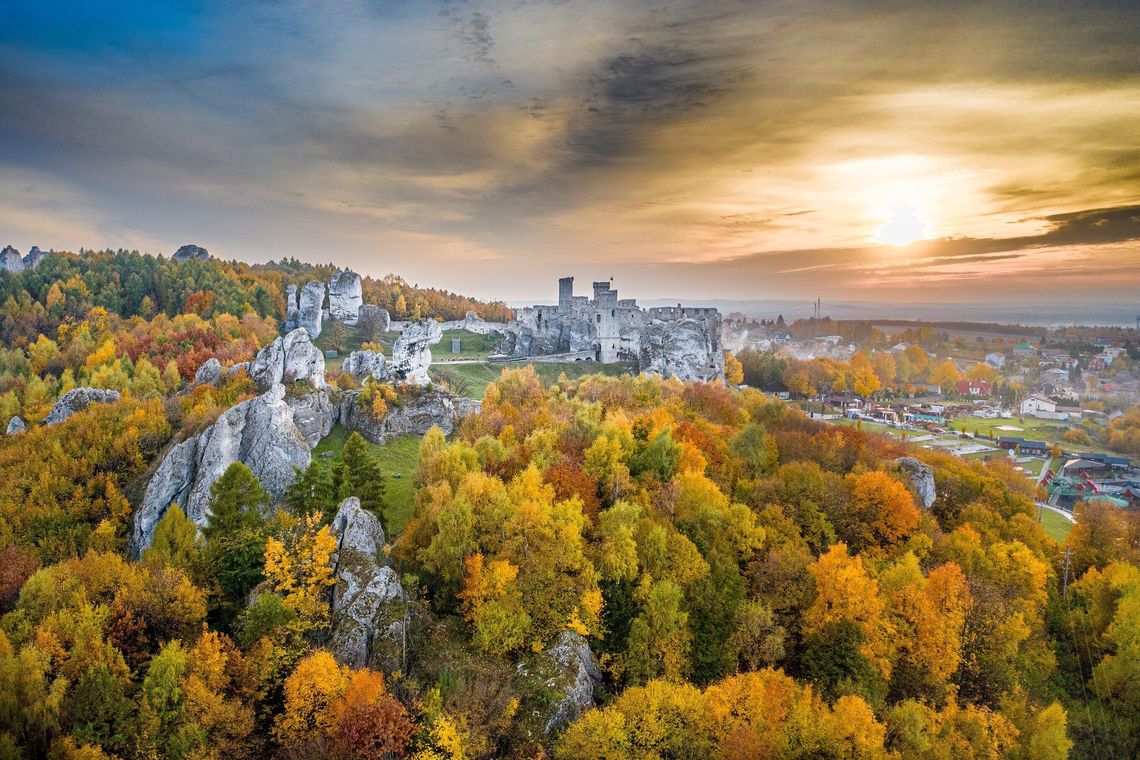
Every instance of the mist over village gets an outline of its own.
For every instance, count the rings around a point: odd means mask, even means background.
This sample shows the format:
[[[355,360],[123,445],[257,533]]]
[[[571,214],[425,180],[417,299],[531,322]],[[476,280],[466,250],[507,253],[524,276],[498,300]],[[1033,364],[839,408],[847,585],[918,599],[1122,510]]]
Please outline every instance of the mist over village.
[[[740,0],[499,0],[37,3],[11,0],[0,12],[0,356],[0,760],[345,760],[620,759],[1102,760],[1140,757],[1140,7],[1125,2],[744,2]]]

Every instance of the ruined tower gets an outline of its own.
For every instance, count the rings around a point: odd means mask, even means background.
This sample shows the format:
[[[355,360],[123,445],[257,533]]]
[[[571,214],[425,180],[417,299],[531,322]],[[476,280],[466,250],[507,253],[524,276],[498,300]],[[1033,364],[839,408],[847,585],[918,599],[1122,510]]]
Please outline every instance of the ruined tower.
[[[560,310],[569,310],[573,305],[573,287],[574,277],[564,277],[559,279],[559,298],[558,305]]]

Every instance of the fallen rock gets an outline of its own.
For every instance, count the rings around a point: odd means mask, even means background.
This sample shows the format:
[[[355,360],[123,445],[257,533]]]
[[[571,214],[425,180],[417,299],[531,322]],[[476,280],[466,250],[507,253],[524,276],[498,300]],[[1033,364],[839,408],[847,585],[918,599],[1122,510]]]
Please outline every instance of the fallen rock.
[[[222,366],[217,358],[210,358],[199,367],[195,373],[193,385],[215,385],[221,380],[222,374]]]
[[[278,383],[265,393],[236,405],[220,415],[214,423],[197,435],[172,447],[164,457],[146,489],[141,506],[135,513],[132,547],[137,555],[150,544],[155,526],[171,503],[178,503],[188,517],[200,527],[208,523],[210,488],[232,463],[240,461],[247,465],[270,495],[273,504],[280,500],[294,480],[297,470],[304,470],[311,462],[311,446],[294,421],[294,410],[286,401],[286,388]]]
[[[20,434],[26,430],[26,424],[22,418],[18,416],[13,416],[10,420],[7,426],[6,435],[10,436]]]
[[[308,332],[302,327],[276,339],[270,344],[260,350],[247,369],[259,392],[265,392],[276,384],[304,382],[316,389],[326,388],[324,373],[324,358],[320,350],[311,343]]]
[[[171,258],[174,260],[184,261],[191,260],[199,260],[204,261],[210,259],[210,255],[206,248],[196,245],[188,244],[182,246],[175,251]]]
[[[322,282],[313,281],[304,285],[299,294],[297,319],[297,326],[306,330],[310,338],[315,339],[320,335],[322,327],[323,305],[325,298],[325,286]]]
[[[403,669],[403,645],[405,629],[405,594],[395,570],[387,564],[383,553],[385,534],[378,518],[362,508],[357,497],[349,497],[342,502],[330,528],[338,541],[337,551],[333,556],[335,585],[333,590],[331,651],[338,662],[353,668],[369,666],[390,672]]]
[[[379,380],[384,380],[387,376],[386,360],[383,354],[369,350],[358,350],[349,354],[342,364],[341,369],[359,381],[363,381],[369,377]]]
[[[362,281],[359,275],[347,269],[336,271],[330,279],[328,290],[329,300],[329,313],[330,317],[347,325],[353,326],[357,324],[362,301]]]
[[[395,380],[417,385],[426,385],[430,383],[428,372],[432,359],[430,347],[442,340],[442,330],[440,324],[432,320],[422,320],[410,324],[403,330],[393,346],[391,368],[388,375]]]
[[[120,392],[109,389],[99,389],[87,387],[79,387],[69,391],[56,401],[49,413],[43,420],[43,424],[49,425],[61,422],[77,412],[85,410],[93,403],[113,403],[120,400]]]
[[[937,497],[936,486],[933,469],[928,465],[913,457],[902,457],[894,461],[899,470],[924,508],[929,509]]]

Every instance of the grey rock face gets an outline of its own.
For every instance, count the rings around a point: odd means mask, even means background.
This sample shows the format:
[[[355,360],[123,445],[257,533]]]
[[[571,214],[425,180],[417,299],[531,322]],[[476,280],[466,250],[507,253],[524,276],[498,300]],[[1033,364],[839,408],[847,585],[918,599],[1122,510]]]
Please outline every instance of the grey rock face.
[[[406,598],[398,576],[383,558],[385,535],[378,518],[362,509],[358,498],[350,497],[341,504],[331,526],[338,541],[338,549],[333,558],[335,583],[332,604],[332,634],[331,651],[339,662],[354,668],[370,665],[389,671],[401,668],[404,629],[403,604]]]
[[[297,327],[304,328],[308,333],[310,338],[314,339],[320,335],[322,327],[323,305],[325,297],[325,285],[320,282],[314,281],[306,284],[300,291],[298,305]]]
[[[302,328],[298,328],[285,335],[276,339],[270,344],[260,350],[255,358],[248,366],[248,371],[258,390],[263,393],[278,383],[294,383],[304,380],[315,389],[323,389],[326,385],[324,374],[324,358],[320,351],[310,341],[308,332]]]
[[[303,395],[286,394],[286,402],[293,411],[294,424],[310,447],[314,447],[329,434],[337,419],[338,409],[330,400],[328,393],[321,391],[312,391]]]
[[[555,644],[544,653],[552,662],[556,670],[555,675],[547,680],[547,686],[561,694],[561,698],[553,705],[553,709],[545,721],[544,730],[548,734],[577,719],[582,712],[595,705],[595,690],[603,675],[595,657],[587,642],[579,633],[563,630]]]
[[[369,409],[359,406],[357,393],[347,393],[341,407],[340,422],[347,430],[359,432],[365,439],[378,444],[385,444],[392,436],[405,435],[423,435],[433,426],[438,427],[446,434],[453,432],[457,416],[457,411],[452,395],[436,388],[414,395],[402,395],[399,404],[388,404],[388,412],[382,420],[376,420]]]
[[[175,251],[171,258],[174,260],[184,261],[189,260],[209,260],[210,255],[206,249],[200,246],[191,244],[187,244],[182,246]]]
[[[10,436],[20,434],[26,430],[26,424],[22,418],[18,416],[13,416],[8,423],[6,430],[6,435]]]
[[[0,266],[3,270],[13,274],[21,273],[24,269],[24,265],[19,251],[10,245],[7,245],[0,253]]]
[[[724,357],[717,337],[711,334],[706,324],[694,319],[683,319],[672,322],[652,322],[640,333],[639,364],[642,372],[656,374],[667,378],[675,376],[682,381],[708,381],[724,379]]]
[[[359,309],[357,324],[363,328],[367,328],[370,332],[377,333],[388,332],[391,327],[391,320],[389,312],[385,309],[373,304],[362,304]]]
[[[902,457],[894,461],[925,509],[929,509],[937,497],[934,473],[931,467],[917,459],[912,457]]]
[[[299,315],[298,290],[296,284],[288,284],[286,291],[286,315],[285,326],[288,331],[299,327]]]
[[[387,371],[384,354],[369,350],[353,351],[343,362],[341,369],[359,381],[362,381],[369,377],[379,380],[384,380],[387,376]]]
[[[38,246],[32,246],[28,253],[24,258],[22,263],[25,270],[29,270],[35,268],[43,259],[47,254],[40,250]]]
[[[432,359],[430,347],[442,340],[442,329],[439,323],[431,320],[422,320],[410,324],[405,328],[393,346],[392,363],[389,376],[393,379],[417,385],[426,385],[430,382],[428,372]]]
[[[225,412],[209,427],[196,436],[170,448],[146,489],[142,504],[135,515],[132,545],[137,554],[151,542],[154,527],[172,502],[179,504],[190,519],[200,527],[205,525],[209,518],[208,504],[210,488],[232,463],[240,461],[247,465],[269,493],[273,502],[279,501],[295,477],[296,469],[304,470],[311,462],[311,447],[295,423],[293,408],[285,401],[286,391],[283,385],[274,385],[268,392],[236,405]]]
[[[79,387],[69,391],[56,401],[43,423],[47,425],[58,423],[70,417],[73,413],[85,410],[93,403],[113,403],[119,401],[120,395],[118,391],[107,389],[99,389],[87,387]]]
[[[356,325],[362,303],[362,281],[359,275],[349,270],[337,270],[329,281],[329,311],[330,317],[347,325]]]
[[[222,366],[217,358],[211,358],[205,362],[197,369],[194,379],[194,385],[216,385],[220,380],[222,376]]]

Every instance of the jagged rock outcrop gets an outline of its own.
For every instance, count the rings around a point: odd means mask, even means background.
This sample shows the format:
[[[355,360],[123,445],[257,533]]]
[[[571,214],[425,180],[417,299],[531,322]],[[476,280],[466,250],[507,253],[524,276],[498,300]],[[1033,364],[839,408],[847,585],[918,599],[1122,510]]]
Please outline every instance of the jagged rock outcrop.
[[[468,311],[463,320],[456,320],[442,323],[442,330],[464,330],[473,333],[483,335],[491,333],[507,333],[507,325],[503,323],[487,322],[472,311]]]
[[[543,653],[554,667],[555,672],[547,678],[546,686],[561,696],[553,705],[549,715],[545,716],[544,731],[548,734],[576,720],[582,712],[594,706],[596,688],[600,684],[603,675],[596,659],[585,638],[576,632],[563,631],[555,644]]]
[[[26,430],[26,424],[22,418],[18,416],[13,416],[8,423],[6,430],[6,435],[10,436],[20,434]]]
[[[293,408],[286,401],[286,388],[278,383],[265,393],[236,405],[220,415],[214,423],[197,435],[172,447],[165,455],[146,489],[141,506],[135,513],[132,546],[137,555],[150,544],[155,526],[171,503],[178,503],[189,518],[201,527],[209,521],[208,503],[210,488],[232,463],[239,461],[247,465],[268,492],[274,502],[279,500],[293,481],[297,469],[304,470],[311,462],[311,446],[295,422]]]
[[[282,383],[288,384],[303,381],[315,389],[325,388],[324,367],[324,355],[310,341],[309,333],[302,327],[276,339],[269,345],[260,350],[254,360],[249,363],[247,369],[259,392],[265,392],[275,385]]]
[[[359,404],[357,392],[346,394],[340,410],[340,422],[347,430],[359,432],[364,438],[378,444],[385,444],[392,436],[405,435],[422,435],[434,426],[438,427],[446,434],[451,434],[459,417],[456,406],[457,398],[439,388],[401,394],[398,402],[389,403],[387,413],[383,419],[377,420],[370,409]],[[465,399],[461,405],[469,414],[471,407]]]
[[[719,338],[711,334],[707,323],[694,319],[681,319],[668,322],[658,321],[652,322],[641,331],[638,358],[641,372],[655,374],[668,378],[675,376],[683,381],[703,381],[722,380],[724,376],[724,357],[719,345]]]
[[[38,247],[33,245],[29,252],[25,256],[22,263],[25,270],[33,269],[48,255]]]
[[[417,385],[426,385],[430,382],[428,372],[432,359],[430,347],[442,340],[442,329],[440,323],[430,320],[421,320],[410,324],[403,330],[393,346],[391,366],[389,370],[389,377],[395,380]]]
[[[933,469],[928,465],[913,457],[902,457],[894,461],[903,475],[924,508],[929,509],[937,497],[936,486]]]
[[[359,275],[346,269],[336,271],[330,279],[328,290],[329,300],[329,317],[344,324],[352,326],[357,325],[360,309],[363,303],[362,294],[362,281]]]
[[[220,380],[222,376],[222,366],[217,358],[211,358],[199,366],[195,374],[193,384],[196,385],[216,385]]]
[[[325,286],[322,282],[312,281],[303,286],[298,297],[297,327],[305,329],[308,333],[310,338],[314,339],[320,335],[322,327],[323,307],[325,296]]]
[[[369,350],[359,350],[349,354],[342,364],[341,369],[359,381],[363,381],[370,376],[377,380],[384,380],[387,376],[386,360],[383,354]]]
[[[292,408],[294,424],[310,447],[314,447],[329,434],[337,419],[338,409],[332,402],[327,392],[316,390],[298,394],[295,387],[286,394],[286,403]]]
[[[362,508],[357,497],[349,497],[341,504],[330,528],[339,543],[333,561],[335,584],[333,591],[331,616],[332,630],[331,651],[339,662],[354,668],[369,666],[388,671],[403,669],[403,645],[405,629],[405,594],[398,576],[384,558],[385,534],[378,518]]]
[[[3,270],[13,274],[20,274],[24,269],[24,264],[20,252],[12,246],[8,244],[0,253],[0,266]]]
[[[171,256],[172,260],[184,261],[191,260],[199,260],[204,261],[210,259],[210,255],[206,248],[196,245],[188,244],[180,247]]]
[[[81,387],[70,390],[56,401],[49,413],[43,420],[43,424],[48,425],[59,423],[68,418],[74,413],[86,410],[92,403],[113,403],[120,400],[120,392],[109,389],[99,389],[87,387]]]
[[[289,283],[286,289],[286,313],[285,326],[287,330],[292,330],[299,327],[299,316],[298,289],[295,284]]]
[[[363,328],[367,328],[370,332],[377,333],[388,332],[391,328],[391,319],[388,311],[374,304],[362,304],[359,310],[357,324]]]

